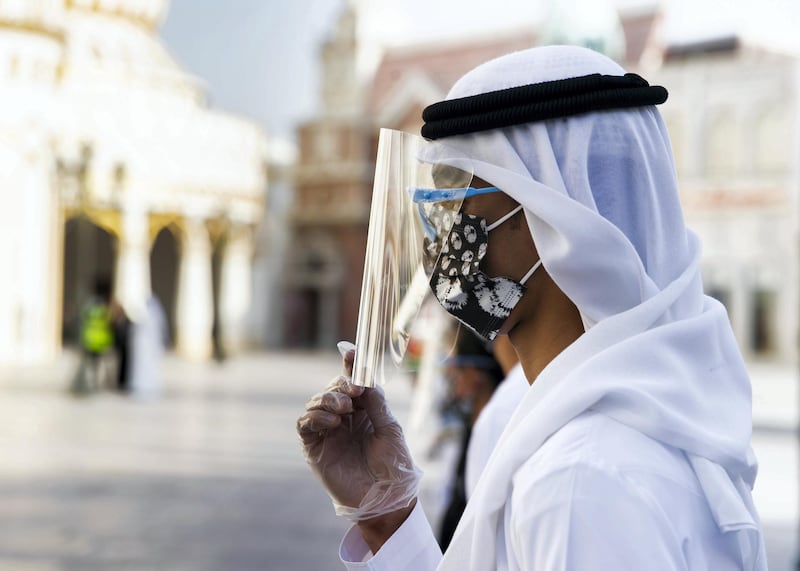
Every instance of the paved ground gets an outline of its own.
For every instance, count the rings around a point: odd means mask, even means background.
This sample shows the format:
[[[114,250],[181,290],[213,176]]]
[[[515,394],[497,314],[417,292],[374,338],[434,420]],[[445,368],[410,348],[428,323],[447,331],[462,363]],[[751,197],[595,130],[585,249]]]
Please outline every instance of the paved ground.
[[[78,570],[83,571],[148,570],[171,571],[340,570],[335,551],[346,524],[334,517],[330,503],[305,466],[294,432],[294,423],[306,399],[339,369],[338,357],[293,355],[250,358],[221,367],[201,368],[171,361],[168,367],[168,393],[159,402],[145,403],[107,394],[77,400],[68,396],[56,384],[36,377],[5,379],[0,403],[0,571]]]
[[[168,391],[158,402],[139,402],[107,393],[77,400],[64,391],[73,363],[68,357],[59,369],[4,371],[0,380],[0,571],[145,571],[339,570],[336,549],[346,524],[333,516],[329,501],[306,468],[294,434],[294,422],[306,399],[339,370],[338,355],[271,354],[244,358],[221,366],[200,367],[169,359],[166,369]],[[773,571],[789,571],[795,552],[798,474],[797,442],[786,411],[787,400],[773,374],[757,393],[761,417],[753,442],[763,466],[755,496],[764,520]],[[390,400],[402,419],[408,398],[400,382],[389,389]],[[766,405],[776,400],[775,415]]]

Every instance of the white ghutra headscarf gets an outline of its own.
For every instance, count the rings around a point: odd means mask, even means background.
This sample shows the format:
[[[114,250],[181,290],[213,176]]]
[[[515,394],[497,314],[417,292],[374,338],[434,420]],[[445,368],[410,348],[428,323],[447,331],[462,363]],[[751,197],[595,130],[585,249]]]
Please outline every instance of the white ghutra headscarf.
[[[552,434],[590,407],[662,443],[686,452],[721,532],[736,534],[747,569],[765,569],[762,538],[751,494],[757,467],[750,445],[752,427],[750,382],[723,305],[703,294],[700,273],[700,243],[684,225],[669,139],[658,110],[650,106],[588,114],[445,138],[450,153],[437,161],[467,170],[507,193],[522,205],[538,251],[548,274],[579,310],[587,332],[552,361],[537,378],[511,420],[472,497],[440,569],[485,571],[494,568],[499,545],[496,538],[514,473]],[[574,47],[545,47],[514,53],[486,63],[464,76],[447,95],[451,99],[522,85],[597,73],[621,76],[625,71],[611,60],[590,50]]]

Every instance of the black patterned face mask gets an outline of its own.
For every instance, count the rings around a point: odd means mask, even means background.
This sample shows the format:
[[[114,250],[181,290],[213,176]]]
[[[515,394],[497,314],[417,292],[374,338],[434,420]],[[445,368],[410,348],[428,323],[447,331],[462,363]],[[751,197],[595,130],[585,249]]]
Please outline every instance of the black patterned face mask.
[[[478,267],[487,250],[489,232],[510,218],[522,209],[521,205],[488,227],[484,218],[462,213],[455,214],[452,227],[447,238],[442,244],[440,254],[429,283],[437,299],[445,310],[486,340],[494,340],[503,324],[526,290],[525,284],[541,263],[540,259],[519,282],[503,277],[489,277]]]

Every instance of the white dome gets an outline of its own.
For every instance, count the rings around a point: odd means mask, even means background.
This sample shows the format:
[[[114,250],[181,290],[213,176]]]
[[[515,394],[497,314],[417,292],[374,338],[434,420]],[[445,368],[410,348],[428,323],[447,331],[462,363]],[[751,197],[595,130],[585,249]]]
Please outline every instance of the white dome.
[[[168,0],[68,0],[69,6],[60,22],[65,36],[64,82],[83,90],[87,86],[109,85],[124,86],[125,91],[136,85],[149,90],[168,91],[182,98],[199,103],[204,100],[204,91],[200,82],[181,68],[161,42],[155,29],[155,22],[168,7]],[[80,4],[97,5],[90,10]]]
[[[48,30],[52,28],[51,23],[56,19],[64,0],[0,0],[0,21],[7,24],[24,26],[26,29],[33,30],[39,29]]]
[[[169,0],[0,0],[0,22],[22,25],[26,29],[50,31],[56,29],[64,11],[87,12],[124,19],[151,28],[158,26],[166,16],[169,6]]]
[[[152,26],[158,25],[166,15],[169,5],[169,0],[66,0],[67,8],[83,9],[106,14],[116,15]]]

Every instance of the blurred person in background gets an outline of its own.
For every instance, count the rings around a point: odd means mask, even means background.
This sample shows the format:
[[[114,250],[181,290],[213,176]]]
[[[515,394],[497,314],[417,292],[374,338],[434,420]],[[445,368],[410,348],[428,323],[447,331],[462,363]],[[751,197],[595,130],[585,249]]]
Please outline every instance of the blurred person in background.
[[[752,430],[750,381],[723,305],[702,293],[699,239],[684,225],[669,137],[656,105],[666,101],[667,91],[625,71],[606,56],[575,46],[549,46],[512,53],[475,68],[456,83],[445,101],[425,109],[423,133],[436,153],[436,163],[474,172],[471,190],[444,239],[458,232],[474,238],[481,258],[464,278],[441,272],[430,283],[445,310],[486,338],[508,334],[530,384],[481,475],[447,550],[443,555],[416,499],[420,476],[381,389],[353,386],[349,381],[355,350],[345,351],[344,372],[311,400],[296,424],[309,465],[327,489],[337,513],[354,522],[341,543],[340,558],[349,569],[439,571],[639,569],[764,571],[767,565],[761,526],[751,495],[758,466],[750,444]]]
[[[80,336],[81,358],[77,373],[73,380],[71,390],[74,394],[83,395],[98,390],[107,384],[105,363],[104,358],[114,346],[114,332],[111,308],[111,281],[104,277],[97,277],[94,281],[92,293],[88,300],[83,304],[80,314]]]
[[[411,333],[418,351],[417,366],[411,381],[411,397],[408,417],[404,427],[409,447],[425,475],[420,485],[420,495],[427,517],[434,529],[439,529],[449,500],[449,485],[453,471],[457,463],[459,453],[462,421],[446,405],[448,398],[448,389],[444,374],[444,364],[448,356],[453,350],[454,327],[452,321],[430,295],[424,302],[414,323]]]
[[[482,400],[474,410],[474,423],[471,412],[465,419],[463,405],[459,406],[453,399],[453,387],[448,387],[447,366],[459,351],[457,339],[463,337],[468,339],[472,332],[458,327],[432,297],[423,304],[414,332],[419,350],[418,367],[413,376],[410,415],[403,428],[410,450],[424,474],[419,493],[426,515],[434,529],[441,530],[444,518],[451,504],[453,475],[461,462],[468,497],[511,415],[529,386],[519,364],[515,350],[506,336],[497,337],[491,344],[490,355],[499,364],[505,378],[483,407]],[[471,427],[466,458],[462,450],[465,423]],[[487,351],[487,343],[478,341],[480,351]],[[472,404],[467,404],[468,411],[473,411]]]
[[[112,299],[109,308],[114,337],[114,350],[117,357],[116,384],[115,389],[122,393],[126,393],[129,391],[130,365],[130,336],[131,322],[121,303],[116,299]]]
[[[132,355],[130,376],[131,380],[131,392],[133,396],[145,399],[159,396],[162,389],[161,371],[164,351],[169,342],[169,336],[167,319],[162,305],[155,295],[151,294],[146,303],[145,311],[140,319],[134,322],[132,327],[131,344]]]
[[[449,489],[449,501],[445,510],[438,536],[439,543],[442,549],[447,549],[467,502],[466,478],[467,452],[470,442],[473,427],[498,386],[503,381],[504,371],[494,355],[488,343],[467,328],[459,328],[456,334],[455,350],[453,355],[446,361],[445,376],[450,386],[450,400],[459,414],[461,425],[461,433],[459,454]]]

